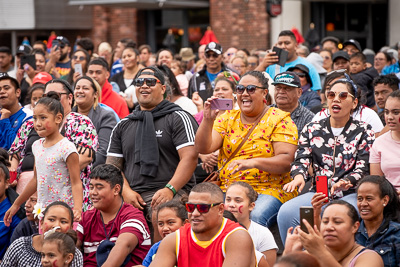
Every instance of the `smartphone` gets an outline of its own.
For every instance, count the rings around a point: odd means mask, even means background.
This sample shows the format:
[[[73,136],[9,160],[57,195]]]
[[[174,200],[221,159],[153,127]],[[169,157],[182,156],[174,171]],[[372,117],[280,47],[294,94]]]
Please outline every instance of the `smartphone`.
[[[10,177],[9,182],[10,184],[14,182],[17,178],[17,171],[9,171]]]
[[[211,109],[214,110],[218,109],[219,110],[232,110],[233,108],[233,100],[231,99],[217,98],[219,99],[213,99],[211,102]]]
[[[74,65],[75,72],[80,73],[81,76],[83,76],[82,64],[78,63]]]
[[[20,65],[20,69],[23,69],[25,64],[27,64],[31,66],[35,71],[36,69],[36,62],[35,55],[23,55],[21,56]]]
[[[314,216],[313,207],[306,206],[302,206],[301,208],[300,206],[300,229],[305,232],[308,233],[308,229],[307,228],[303,222],[303,218],[304,219],[313,227],[314,227]]]
[[[321,193],[325,194],[325,196],[329,198],[330,196],[328,188],[328,180],[327,176],[316,176],[316,189],[317,193]],[[324,202],[326,203],[329,201],[327,200]]]
[[[283,67],[286,63],[288,55],[288,51],[282,49],[274,46],[272,50],[274,52],[276,52],[276,54],[278,57],[278,62],[277,64]]]

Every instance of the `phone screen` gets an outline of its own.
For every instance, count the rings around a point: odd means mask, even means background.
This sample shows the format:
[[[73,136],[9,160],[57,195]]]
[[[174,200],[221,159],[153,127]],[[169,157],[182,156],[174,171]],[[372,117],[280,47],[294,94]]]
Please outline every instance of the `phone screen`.
[[[304,219],[313,227],[314,227],[314,214],[313,207],[308,207],[308,206],[306,207],[300,207],[300,229],[305,232],[308,233],[308,229],[307,228],[303,222],[303,218]]]

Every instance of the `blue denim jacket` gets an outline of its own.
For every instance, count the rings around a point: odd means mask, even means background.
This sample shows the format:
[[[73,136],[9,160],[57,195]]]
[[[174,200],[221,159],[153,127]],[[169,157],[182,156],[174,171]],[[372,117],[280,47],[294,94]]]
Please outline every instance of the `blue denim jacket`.
[[[368,236],[367,231],[365,227],[363,220],[355,236],[356,242],[359,244],[375,251],[382,257],[385,267],[393,266],[399,266],[400,260],[400,223],[395,222],[391,221],[387,228],[381,231],[375,240],[371,240]],[[385,222],[383,220],[382,224]]]

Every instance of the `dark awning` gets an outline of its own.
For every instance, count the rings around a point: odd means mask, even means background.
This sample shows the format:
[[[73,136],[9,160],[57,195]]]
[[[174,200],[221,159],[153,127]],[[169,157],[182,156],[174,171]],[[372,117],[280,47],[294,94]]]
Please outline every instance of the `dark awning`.
[[[148,9],[171,8],[205,8],[209,7],[209,0],[69,0],[69,5],[104,5],[117,7],[126,6],[132,7],[140,9]]]

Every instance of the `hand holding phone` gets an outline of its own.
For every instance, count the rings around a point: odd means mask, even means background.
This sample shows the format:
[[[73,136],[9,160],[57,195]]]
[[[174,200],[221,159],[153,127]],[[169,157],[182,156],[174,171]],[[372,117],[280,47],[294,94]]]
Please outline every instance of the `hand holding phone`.
[[[327,176],[316,176],[316,190],[318,193],[322,193],[327,197],[329,198],[330,196],[328,188],[328,180]],[[329,201],[327,200],[324,202],[326,203]]]
[[[74,65],[74,68],[76,73],[80,73],[81,76],[83,76],[82,64],[78,63]]]
[[[282,49],[275,46],[274,46],[272,51],[275,52],[278,57],[278,62],[277,64],[283,67],[284,66],[285,66],[288,56],[288,51]]]
[[[27,64],[33,68],[35,71],[36,69],[36,62],[35,55],[23,55],[21,56],[20,65],[20,69],[24,69],[27,70],[25,66]]]
[[[310,227],[314,227],[314,214],[313,207],[306,206],[302,206],[301,208],[300,206],[300,229],[308,234],[309,233],[307,228],[303,222],[303,218],[304,219],[312,226]]]
[[[218,99],[213,99],[211,102],[211,110],[232,110],[233,108],[233,101],[232,99],[216,98]]]

